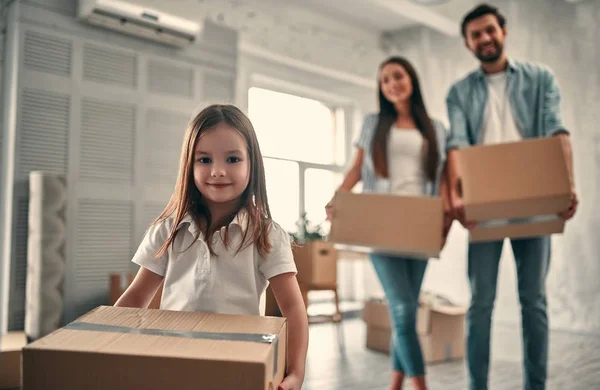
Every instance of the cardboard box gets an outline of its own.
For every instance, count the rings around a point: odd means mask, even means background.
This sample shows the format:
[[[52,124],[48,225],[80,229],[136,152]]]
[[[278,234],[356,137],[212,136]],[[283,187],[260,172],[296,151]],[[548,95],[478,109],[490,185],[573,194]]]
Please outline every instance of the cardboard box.
[[[506,237],[513,238],[532,237],[564,232],[564,220],[558,217],[557,213],[566,210],[570,203],[570,185],[561,140],[557,137],[549,137],[495,145],[474,146],[458,150],[461,188],[464,200],[466,220],[479,222],[477,226],[469,233],[471,242],[501,240]]]
[[[28,341],[24,332],[9,332],[2,335],[0,347],[0,389],[4,389],[21,388],[21,351]]]
[[[417,322],[418,331],[424,360],[428,363],[433,363],[446,362],[458,359],[464,358],[465,354],[465,317],[467,309],[466,307],[435,303],[429,304],[424,302],[420,307]]]
[[[333,246],[330,242],[319,240],[313,240],[293,247],[293,254],[297,269],[297,279],[300,283],[320,285],[337,285],[337,253]]]
[[[109,304],[113,306],[127,288],[132,282],[135,277],[135,273],[114,273],[110,275],[110,299]],[[148,307],[150,309],[159,309],[161,301],[162,296],[163,284],[161,283],[160,287]]]
[[[443,212],[443,205],[440,197],[412,197],[381,194],[358,194],[347,192],[337,192],[333,202],[333,215],[329,240],[334,243],[336,248],[342,250],[352,250],[362,252],[373,252],[393,254],[425,259],[439,257],[442,246]]]
[[[423,299],[417,313],[417,330],[423,355],[424,361],[429,364],[449,361],[465,357],[465,346],[464,318],[467,308],[459,306],[454,306],[448,303]],[[363,313],[363,318],[367,325],[367,331],[366,344],[367,348],[382,352],[389,353],[391,346],[391,324],[387,306],[385,300],[371,300],[366,303]]]
[[[67,390],[129,390],[134,389],[157,390],[171,389],[186,390],[219,390],[224,389],[271,390],[277,388],[284,376],[286,360],[287,321],[283,318],[213,314],[100,306],[72,323],[30,344],[23,349],[23,385],[26,390],[56,389]]]
[[[387,304],[382,300],[371,300],[367,302],[366,301],[363,312],[363,320],[367,325],[366,348],[381,352],[389,353],[391,348],[391,324]]]
[[[367,324],[366,347],[369,349],[380,352],[389,353],[391,349],[391,343],[392,337],[390,328],[381,328],[374,326],[370,324]]]

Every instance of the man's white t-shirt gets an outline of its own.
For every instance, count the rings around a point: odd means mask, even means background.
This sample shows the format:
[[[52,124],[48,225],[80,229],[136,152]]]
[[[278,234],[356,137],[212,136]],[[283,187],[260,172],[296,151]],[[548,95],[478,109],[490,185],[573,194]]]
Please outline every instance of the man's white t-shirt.
[[[212,245],[215,255],[211,255],[201,232],[198,240],[194,239],[199,230],[190,216],[186,216],[178,226],[178,232],[173,244],[163,256],[156,258],[155,254],[167,239],[173,226],[173,218],[169,218],[151,227],[148,231],[133,258],[133,262],[165,278],[160,308],[168,310],[247,315],[261,315],[261,299],[270,278],[280,274],[297,272],[293,257],[289,235],[277,224],[273,222],[268,236],[272,247],[267,256],[261,257],[254,243],[235,254],[242,240],[247,224],[242,213],[229,224],[229,247],[226,247],[222,238],[225,232],[224,228],[214,234]]]
[[[500,73],[487,75],[486,78],[488,85],[488,100],[485,108],[481,131],[481,139],[480,143],[486,145],[510,142],[514,142],[522,140],[522,136],[517,128],[511,109],[509,98],[507,95],[507,75],[505,71]]]

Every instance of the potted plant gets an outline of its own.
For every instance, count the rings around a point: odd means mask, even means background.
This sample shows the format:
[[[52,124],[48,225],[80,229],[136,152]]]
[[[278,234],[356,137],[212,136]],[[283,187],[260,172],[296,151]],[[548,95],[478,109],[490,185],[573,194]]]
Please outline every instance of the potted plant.
[[[305,212],[296,224],[298,228],[296,233],[290,233],[293,243],[293,250],[294,258],[298,272],[297,278],[300,283],[311,285],[335,285],[337,282],[337,254],[331,243],[326,241],[326,236],[322,231],[322,224],[314,225],[308,219]]]
[[[307,217],[307,213],[304,213],[296,223],[297,228],[298,226],[298,231],[294,233],[289,233],[292,239],[293,244],[298,245],[302,245],[307,242],[317,240],[325,240],[327,236],[322,233],[322,225],[320,224],[315,226],[309,221]]]

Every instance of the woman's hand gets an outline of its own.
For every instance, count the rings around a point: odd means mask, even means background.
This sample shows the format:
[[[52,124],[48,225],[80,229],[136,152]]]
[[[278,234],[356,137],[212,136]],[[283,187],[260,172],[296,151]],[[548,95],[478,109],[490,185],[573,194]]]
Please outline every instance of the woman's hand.
[[[329,221],[331,221],[333,217],[333,200],[332,200],[328,202],[325,207],[326,215],[326,219]]]

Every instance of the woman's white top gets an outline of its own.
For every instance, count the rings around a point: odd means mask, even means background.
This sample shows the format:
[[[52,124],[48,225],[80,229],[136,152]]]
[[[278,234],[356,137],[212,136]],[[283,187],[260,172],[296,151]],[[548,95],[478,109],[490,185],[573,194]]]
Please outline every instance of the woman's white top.
[[[424,196],[427,182],[424,166],[425,153],[426,151],[425,147],[426,143],[421,133],[418,129],[400,129],[394,126],[390,131],[388,142],[388,163],[389,185],[390,193],[397,195],[418,196]]]

